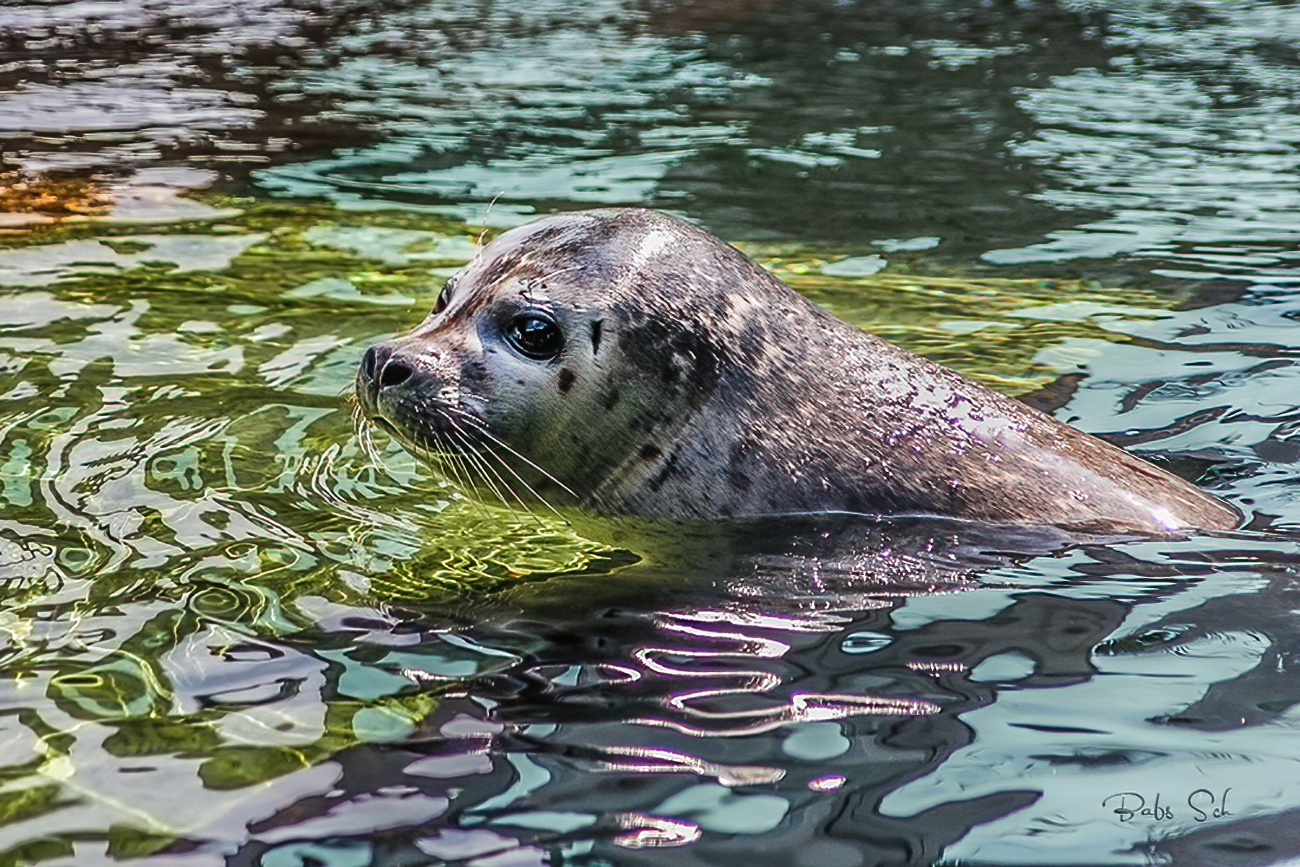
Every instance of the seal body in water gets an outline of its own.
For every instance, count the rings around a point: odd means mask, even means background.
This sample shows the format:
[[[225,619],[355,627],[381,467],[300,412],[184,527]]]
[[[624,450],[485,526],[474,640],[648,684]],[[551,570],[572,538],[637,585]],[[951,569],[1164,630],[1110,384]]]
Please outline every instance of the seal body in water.
[[[654,519],[688,519],[835,512],[871,515],[930,514],[987,522],[1049,525],[1087,532],[1164,533],[1188,528],[1219,529],[1237,525],[1238,512],[1177,476],[839,320],[788,288],[737,250],[683,221],[643,209],[612,209],[553,216],[503,233],[447,283],[431,315],[410,334],[369,348],[356,379],[362,410],[411,449],[486,497]]]

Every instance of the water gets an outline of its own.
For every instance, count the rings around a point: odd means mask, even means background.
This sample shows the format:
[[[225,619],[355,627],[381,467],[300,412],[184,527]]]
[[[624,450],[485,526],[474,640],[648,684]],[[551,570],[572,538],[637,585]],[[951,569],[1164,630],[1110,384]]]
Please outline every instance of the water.
[[[1297,117],[1300,12],[1269,2],[735,4],[176,3],[13,3],[0,10],[0,297],[0,863],[56,865],[582,865],[1271,864],[1298,859],[1300,478]],[[634,535],[595,542],[557,521],[475,506],[390,445],[377,465],[359,448],[344,395],[363,347],[415,324],[482,232],[553,210],[642,203],[684,214],[729,239],[836,314],[1161,461],[1243,508],[1250,524],[1217,537],[1076,545],[937,522],[704,529],[657,560]]]

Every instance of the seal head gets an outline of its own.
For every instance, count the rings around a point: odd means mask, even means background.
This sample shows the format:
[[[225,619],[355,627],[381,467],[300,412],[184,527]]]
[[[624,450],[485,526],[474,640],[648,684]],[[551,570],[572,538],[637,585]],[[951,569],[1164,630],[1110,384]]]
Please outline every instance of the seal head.
[[[611,209],[554,216],[505,232],[446,284],[431,315],[410,334],[369,348],[356,379],[362,410],[410,448],[486,498],[656,519],[739,517],[826,512],[873,515],[928,514],[989,522],[1050,525],[1091,532],[1148,532],[1229,528],[1240,522],[1235,509],[1153,465],[835,318],[783,284],[735,249],[686,222],[644,209]]]

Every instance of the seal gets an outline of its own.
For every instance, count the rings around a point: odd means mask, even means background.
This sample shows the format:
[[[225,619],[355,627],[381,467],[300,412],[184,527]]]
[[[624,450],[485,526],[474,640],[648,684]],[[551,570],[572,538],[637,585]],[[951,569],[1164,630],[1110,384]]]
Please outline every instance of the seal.
[[[645,209],[610,209],[557,215],[503,233],[446,283],[429,317],[409,334],[368,348],[356,378],[361,412],[482,498],[595,513],[675,520],[838,512],[868,515],[935,515],[983,522],[1046,525],[1093,533],[1155,533],[1236,527],[1237,510],[1148,462],[837,319],[774,278],[742,253],[687,222]]]

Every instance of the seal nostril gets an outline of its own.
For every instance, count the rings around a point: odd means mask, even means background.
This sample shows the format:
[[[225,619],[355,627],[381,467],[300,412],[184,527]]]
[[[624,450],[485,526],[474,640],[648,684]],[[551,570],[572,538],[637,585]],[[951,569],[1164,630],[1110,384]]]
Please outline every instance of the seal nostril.
[[[376,359],[377,355],[376,350],[373,346],[366,350],[363,356],[361,364],[362,375],[368,380],[373,381],[375,377]]]
[[[391,360],[384,366],[379,383],[381,388],[396,386],[401,384],[410,378],[413,372],[410,367],[396,360]]]

